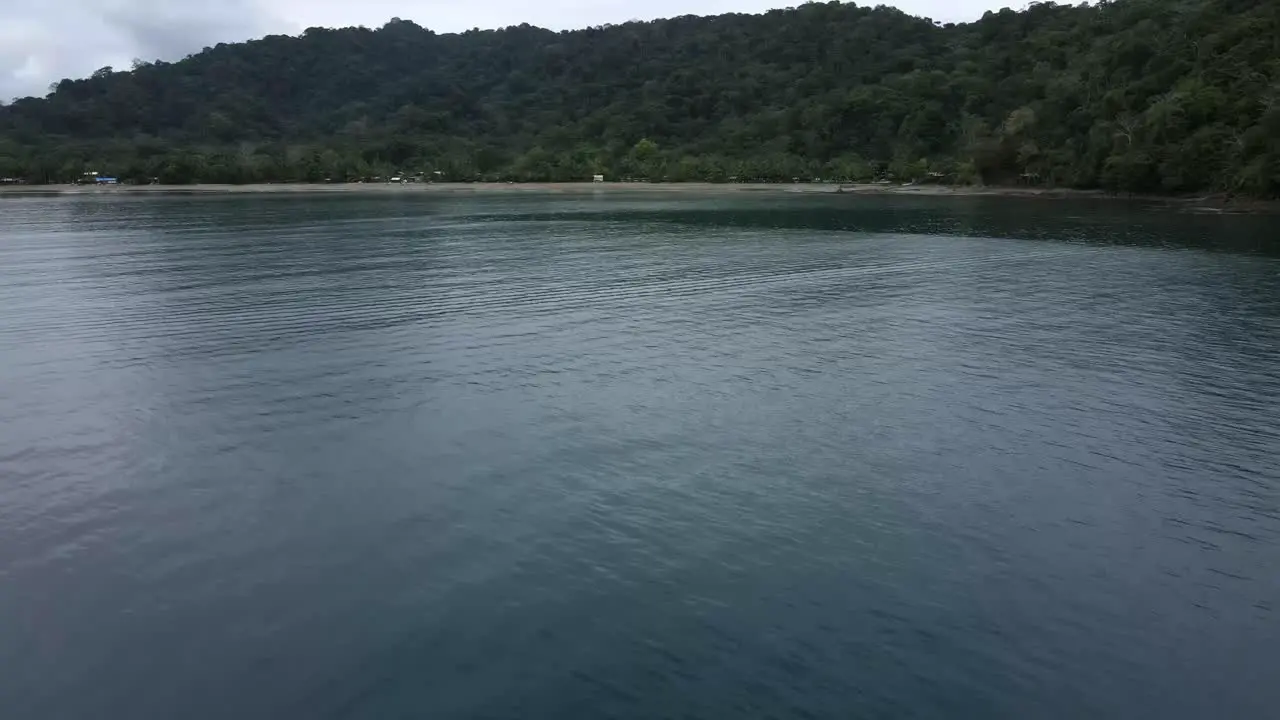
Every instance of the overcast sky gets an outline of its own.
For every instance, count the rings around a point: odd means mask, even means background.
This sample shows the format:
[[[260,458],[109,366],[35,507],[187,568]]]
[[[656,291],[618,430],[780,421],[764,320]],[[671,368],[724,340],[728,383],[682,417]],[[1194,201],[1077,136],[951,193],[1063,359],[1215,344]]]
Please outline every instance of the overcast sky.
[[[81,78],[106,65],[126,70],[133,58],[172,61],[220,42],[235,42],[274,33],[297,34],[309,26],[378,26],[397,16],[439,32],[501,27],[525,22],[555,30],[679,15],[758,11],[800,4],[800,0],[177,0],[0,0],[0,99],[29,95],[44,96],[50,83],[65,77]],[[859,4],[886,4],[941,21],[966,21],[978,18],[985,10],[1025,6],[1025,0],[871,0]]]

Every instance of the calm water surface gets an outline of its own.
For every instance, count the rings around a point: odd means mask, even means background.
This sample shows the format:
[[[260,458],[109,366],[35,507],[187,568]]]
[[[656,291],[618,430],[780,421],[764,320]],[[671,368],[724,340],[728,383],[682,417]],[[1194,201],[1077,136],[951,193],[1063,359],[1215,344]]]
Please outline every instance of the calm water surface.
[[[1280,218],[1179,215],[1121,205],[749,195],[700,199],[612,196],[0,198],[0,715],[8,719],[421,718],[1135,718],[1277,717],[1280,689]]]

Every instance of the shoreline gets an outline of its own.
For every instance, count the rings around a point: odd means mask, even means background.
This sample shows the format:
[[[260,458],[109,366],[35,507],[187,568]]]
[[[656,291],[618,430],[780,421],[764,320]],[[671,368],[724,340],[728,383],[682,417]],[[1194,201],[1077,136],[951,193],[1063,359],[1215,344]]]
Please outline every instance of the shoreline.
[[[1168,205],[1186,211],[1218,213],[1263,213],[1280,212],[1280,201],[1232,198],[1213,194],[1193,196],[1121,195],[1099,190],[1087,190],[997,186],[899,185],[848,183],[667,183],[580,182],[576,183],[427,183],[423,184],[355,183],[318,184],[298,183],[277,183],[234,185],[197,184],[193,185],[121,185],[98,187],[75,185],[0,185],[0,195],[57,196],[152,195],[358,194],[540,194],[585,195],[609,193],[696,195],[730,195],[744,193],[918,197],[1001,198],[1126,201]]]

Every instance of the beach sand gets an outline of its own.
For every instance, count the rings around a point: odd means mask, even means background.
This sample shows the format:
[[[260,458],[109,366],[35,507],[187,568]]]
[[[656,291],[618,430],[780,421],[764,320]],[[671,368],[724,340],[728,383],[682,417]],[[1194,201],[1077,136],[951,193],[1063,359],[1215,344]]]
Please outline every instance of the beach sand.
[[[1187,197],[1117,195],[1103,191],[1021,187],[808,183],[657,183],[575,183],[348,183],[326,184],[284,183],[233,185],[198,184],[194,185],[119,185],[98,187],[77,185],[0,185],[0,195],[148,195],[152,194],[211,195],[369,193],[396,194],[544,194],[583,195],[620,193],[698,196],[733,195],[747,193],[794,194],[832,194],[898,196],[1125,200],[1168,204],[1182,211],[1217,212],[1280,212],[1280,204],[1274,201],[1234,199],[1219,195]]]

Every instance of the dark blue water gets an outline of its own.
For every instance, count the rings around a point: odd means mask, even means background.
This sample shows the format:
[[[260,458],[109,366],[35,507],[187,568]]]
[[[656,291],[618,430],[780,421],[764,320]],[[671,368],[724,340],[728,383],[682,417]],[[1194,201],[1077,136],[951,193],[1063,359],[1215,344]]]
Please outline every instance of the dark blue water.
[[[7,719],[151,718],[1136,718],[1276,717],[1280,700],[1280,265],[1277,217],[1197,216],[1118,205],[746,195],[686,200],[660,196],[421,196],[199,198],[0,198],[0,715]]]

